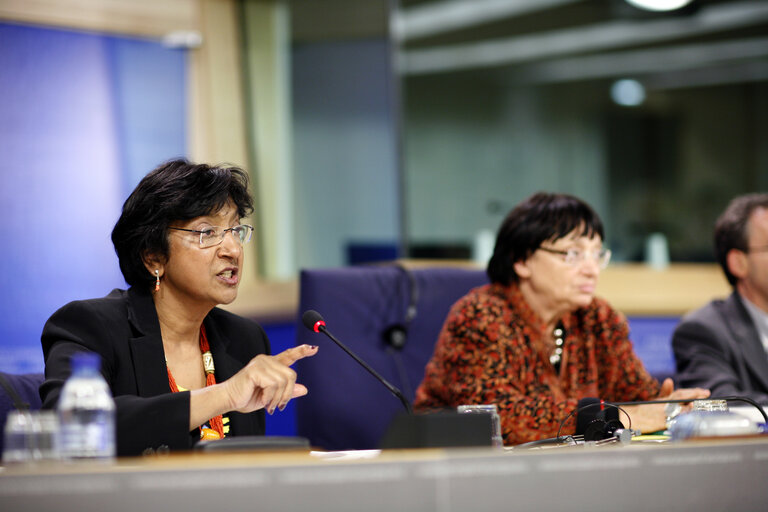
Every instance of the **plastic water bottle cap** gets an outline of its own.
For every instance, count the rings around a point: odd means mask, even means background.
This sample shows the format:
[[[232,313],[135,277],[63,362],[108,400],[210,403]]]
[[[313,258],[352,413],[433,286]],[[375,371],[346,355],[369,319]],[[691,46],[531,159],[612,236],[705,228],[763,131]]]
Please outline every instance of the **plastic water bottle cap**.
[[[81,353],[74,354],[71,361],[73,372],[74,373],[85,370],[91,370],[98,371],[100,364],[100,358],[99,354],[91,352],[79,352]]]

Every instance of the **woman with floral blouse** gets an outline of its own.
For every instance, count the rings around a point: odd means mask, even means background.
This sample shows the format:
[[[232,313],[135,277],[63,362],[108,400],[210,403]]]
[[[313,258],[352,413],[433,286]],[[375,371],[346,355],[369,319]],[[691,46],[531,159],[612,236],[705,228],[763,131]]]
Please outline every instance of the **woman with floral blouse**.
[[[611,252],[603,247],[603,224],[591,207],[575,197],[559,194],[538,193],[521,203],[510,212],[498,232],[494,252],[487,269],[491,283],[471,291],[453,306],[445,322],[423,380],[416,392],[416,409],[435,409],[467,404],[496,404],[499,410],[505,444],[510,445],[556,436],[563,420],[576,409],[581,399],[596,398],[607,402],[706,398],[710,392],[701,388],[675,390],[671,378],[660,384],[650,376],[633,350],[625,317],[594,294],[600,272],[609,262]],[[622,423],[645,432],[663,430],[666,421],[663,404],[623,406]],[[563,426],[562,434],[574,433],[576,421],[568,421]]]

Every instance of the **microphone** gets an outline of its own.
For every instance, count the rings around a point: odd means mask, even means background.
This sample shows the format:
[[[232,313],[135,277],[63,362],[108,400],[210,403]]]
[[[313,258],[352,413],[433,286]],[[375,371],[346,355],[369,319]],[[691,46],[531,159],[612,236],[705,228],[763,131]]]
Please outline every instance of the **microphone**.
[[[401,391],[391,384],[374,370],[327,330],[325,322],[320,314],[313,310],[306,310],[302,316],[302,323],[309,329],[315,332],[321,332],[327,336],[351,357],[371,374],[389,390],[394,395],[400,400],[408,413],[412,413],[412,407]]]

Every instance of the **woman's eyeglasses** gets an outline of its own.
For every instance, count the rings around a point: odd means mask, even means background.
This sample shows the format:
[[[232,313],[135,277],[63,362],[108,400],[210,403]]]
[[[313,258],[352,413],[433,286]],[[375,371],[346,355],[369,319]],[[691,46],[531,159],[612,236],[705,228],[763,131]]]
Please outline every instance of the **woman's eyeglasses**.
[[[598,250],[590,251],[586,251],[579,249],[558,250],[544,247],[539,247],[540,250],[554,254],[562,255],[565,263],[569,265],[575,266],[580,264],[588,258],[595,262],[602,269],[606,268],[610,260],[611,252],[609,249],[602,248]]]
[[[240,243],[241,245],[250,241],[253,231],[253,226],[242,224],[229,228],[225,228],[217,226],[212,226],[204,230],[196,230],[174,227],[168,227],[170,229],[195,233],[199,233],[199,243],[201,248],[205,248],[215,246],[222,243],[227,232],[231,232]]]

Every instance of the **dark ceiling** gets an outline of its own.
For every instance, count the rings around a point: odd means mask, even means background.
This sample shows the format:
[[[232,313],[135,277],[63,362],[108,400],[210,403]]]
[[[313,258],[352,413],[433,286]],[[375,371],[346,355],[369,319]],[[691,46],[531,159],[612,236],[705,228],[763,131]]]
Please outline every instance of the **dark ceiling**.
[[[674,13],[651,13],[631,7],[623,0],[401,0],[393,18],[393,37],[399,50],[399,70],[404,75],[437,75],[449,73],[467,74],[481,72],[509,75],[522,82],[551,83],[614,77],[632,74],[660,84],[662,77],[685,74],[689,79],[713,83],[768,80],[768,0],[698,0],[688,7]]]
[[[447,74],[522,83],[546,84],[632,76],[642,80],[651,88],[685,87],[691,85],[768,81],[768,0],[695,0],[691,6],[674,13],[650,13],[636,9],[622,0],[290,0],[292,41],[298,45],[345,39],[389,38],[396,53],[396,70],[404,77],[439,77]]]

